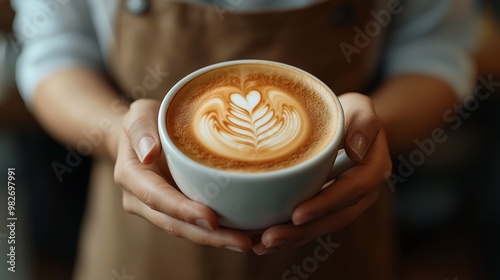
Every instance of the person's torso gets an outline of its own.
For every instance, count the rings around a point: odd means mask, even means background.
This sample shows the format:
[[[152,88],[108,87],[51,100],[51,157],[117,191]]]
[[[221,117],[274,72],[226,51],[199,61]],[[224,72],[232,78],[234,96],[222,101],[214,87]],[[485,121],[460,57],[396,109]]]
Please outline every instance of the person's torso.
[[[120,90],[131,99],[149,97],[160,99],[173,84],[192,71],[216,62],[247,58],[272,60],[290,64],[310,72],[326,83],[338,94],[350,91],[365,92],[375,74],[380,55],[381,44],[386,26],[376,20],[375,13],[384,1],[346,1],[342,0],[314,1],[306,4],[277,7],[272,5],[264,9],[253,7],[237,8],[241,0],[232,0],[232,7],[216,2],[210,4],[191,1],[127,0],[121,2],[112,10],[112,5],[101,6],[94,19],[101,22],[97,31],[108,67]],[[102,22],[106,11],[111,21],[106,28]],[[146,79],[151,81],[144,85]]]

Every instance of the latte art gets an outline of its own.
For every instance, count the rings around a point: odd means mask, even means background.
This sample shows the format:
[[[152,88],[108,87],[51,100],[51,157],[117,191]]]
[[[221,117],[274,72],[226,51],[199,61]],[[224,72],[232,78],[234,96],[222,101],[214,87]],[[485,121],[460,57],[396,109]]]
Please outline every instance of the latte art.
[[[292,96],[272,87],[264,87],[257,89],[253,89],[246,93],[235,87],[225,87],[217,88],[206,94],[212,97],[199,107],[194,116],[193,129],[199,141],[207,148],[220,155],[243,160],[267,160],[284,155],[292,151],[303,142],[309,125],[305,125],[308,121],[306,113],[298,102]]]
[[[166,127],[173,144],[186,156],[203,165],[227,171],[247,172],[266,172],[290,167],[304,162],[320,153],[330,143],[337,130],[338,108],[330,89],[305,74],[286,67],[264,64],[240,64],[223,67],[203,73],[179,88],[169,105],[166,115]]]

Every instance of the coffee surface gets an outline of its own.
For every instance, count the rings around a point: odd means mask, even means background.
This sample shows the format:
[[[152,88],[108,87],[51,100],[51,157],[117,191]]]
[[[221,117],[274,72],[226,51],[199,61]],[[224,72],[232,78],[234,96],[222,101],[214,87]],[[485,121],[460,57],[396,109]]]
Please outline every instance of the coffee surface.
[[[167,111],[166,121],[168,133],[176,146],[186,155],[196,161],[208,166],[229,171],[246,172],[259,172],[276,170],[295,165],[312,157],[322,150],[332,139],[337,129],[338,109],[331,93],[327,88],[299,71],[279,66],[255,64],[240,64],[217,69],[205,73],[184,85],[174,97]]]

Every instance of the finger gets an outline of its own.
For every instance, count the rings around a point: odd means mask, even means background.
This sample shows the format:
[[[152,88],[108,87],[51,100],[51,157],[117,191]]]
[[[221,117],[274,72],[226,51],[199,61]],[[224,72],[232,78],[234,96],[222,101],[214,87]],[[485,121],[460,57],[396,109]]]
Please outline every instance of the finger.
[[[392,166],[386,142],[385,132],[381,131],[375,142],[363,162],[358,164],[337,178],[335,182],[321,191],[318,195],[307,201],[299,205],[292,214],[292,220],[294,224],[299,225],[306,223],[314,219],[350,206],[355,205],[376,188],[380,187],[381,183],[385,181],[384,175],[391,170]]]
[[[140,161],[145,164],[151,164],[157,160],[161,152],[161,143],[159,139],[157,119],[160,104],[157,100],[140,99],[133,102],[130,106],[129,111],[125,117],[123,125],[131,144],[134,148],[136,154]]]
[[[355,220],[371,206],[379,198],[380,192],[378,189],[364,198],[360,203],[337,212],[331,213],[321,218],[300,226],[296,226],[291,223],[275,226],[267,230],[262,236],[261,243],[252,247],[255,253],[260,255],[278,252],[286,250],[300,246],[313,240],[319,236],[338,231],[343,229]]]
[[[115,182],[123,189],[134,195],[151,209],[164,213],[177,219],[209,229],[214,229],[218,227],[218,220],[216,215],[209,207],[193,201],[187,198],[175,188],[167,182],[156,165],[144,165],[140,163],[135,154],[126,137],[122,137],[120,143],[120,150],[115,167]]]
[[[262,230],[255,230],[247,231],[243,231],[246,236],[251,240],[252,244],[256,244],[260,243],[261,237],[263,233],[264,231],[265,233],[265,229],[260,229]]]
[[[184,238],[199,244],[206,245],[219,248],[223,248],[239,252],[242,252],[250,250],[252,242],[243,232],[224,228],[220,228],[215,230],[208,230],[204,228],[181,221],[165,214],[154,210],[147,206],[135,196],[129,193],[124,193],[123,200],[124,208],[130,213],[135,214],[146,219],[155,225],[171,235]]]
[[[339,99],[345,109],[346,127],[347,129],[345,139],[345,149],[349,158],[356,162],[362,161],[367,152],[376,138],[381,128],[381,125],[377,117],[371,100],[369,97],[356,93],[348,93],[341,96]]]

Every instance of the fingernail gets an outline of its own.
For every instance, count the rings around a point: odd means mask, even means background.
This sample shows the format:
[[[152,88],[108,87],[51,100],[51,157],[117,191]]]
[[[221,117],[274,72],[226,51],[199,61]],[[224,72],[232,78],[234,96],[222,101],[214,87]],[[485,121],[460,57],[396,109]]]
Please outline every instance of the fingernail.
[[[259,243],[253,246],[252,249],[253,250],[255,254],[260,255],[262,255],[266,253],[267,252],[267,248],[260,242]]]
[[[196,225],[205,229],[210,230],[214,230],[214,229],[207,220],[203,219],[197,219],[194,221]]]
[[[253,252],[258,255],[263,255],[279,251],[281,247],[287,243],[287,240],[276,240],[269,245],[267,246],[260,242],[252,247]]]
[[[350,144],[352,148],[354,153],[358,156],[361,161],[364,157],[367,152],[368,148],[368,143],[366,137],[362,134],[358,132],[354,134],[350,140]]]
[[[152,151],[156,144],[155,140],[151,137],[150,136],[146,136],[141,139],[138,145],[138,156],[141,162],[143,162],[146,156]]]
[[[242,253],[245,252],[244,250],[238,247],[234,246],[225,246],[224,248],[229,250]]]

